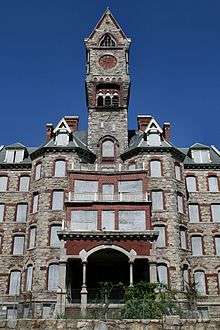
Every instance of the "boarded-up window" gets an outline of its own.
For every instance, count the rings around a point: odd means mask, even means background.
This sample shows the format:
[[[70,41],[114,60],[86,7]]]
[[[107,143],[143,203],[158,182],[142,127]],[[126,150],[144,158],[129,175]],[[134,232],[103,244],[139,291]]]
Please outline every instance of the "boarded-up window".
[[[217,236],[213,239],[215,239],[215,247],[216,255],[219,256],[220,256],[220,236]]]
[[[220,204],[212,204],[211,207],[212,218],[213,222],[220,222]]]
[[[102,211],[102,230],[110,230],[110,231],[115,229],[115,212],[113,211]]]
[[[19,191],[25,192],[29,191],[29,187],[30,177],[28,176],[22,176],[20,177],[19,186]]]
[[[151,161],[150,162],[150,176],[153,177],[161,177],[162,173],[161,166],[161,162],[158,160],[153,160]]]
[[[24,236],[14,236],[13,245],[13,255],[23,255],[24,251],[24,240],[25,240]]]
[[[21,274],[21,272],[19,271],[11,271],[10,275],[9,286],[9,295],[19,295],[20,293]]]
[[[210,154],[209,150],[192,150],[192,154],[194,162],[197,163],[209,163],[210,161]]]
[[[55,177],[65,177],[66,173],[66,161],[62,160],[58,160],[56,161],[55,162]]]
[[[3,222],[4,220],[5,206],[5,204],[0,204],[0,222]]]
[[[162,264],[161,266],[160,263],[157,267],[158,282],[161,283],[166,284],[164,285],[168,284],[168,275],[167,266]]]
[[[190,204],[188,205],[189,213],[189,218],[190,222],[195,223],[199,222],[200,220],[199,212],[199,208],[198,204]]]
[[[32,287],[33,270],[33,267],[34,266],[30,265],[27,267],[26,278],[26,291],[31,291]]]
[[[183,285],[183,290],[185,291],[187,287],[189,284],[189,273],[188,268],[184,267],[182,271]]]
[[[156,242],[156,246],[162,248],[160,247],[165,247],[166,245],[165,229],[165,226],[154,226],[154,230],[158,231],[159,233],[159,235]]]
[[[39,198],[39,194],[37,193],[36,192],[33,196],[33,203],[32,212],[35,213],[38,211],[38,206]]]
[[[57,233],[57,232],[61,230],[61,225],[53,225],[51,226],[50,235],[50,246],[55,247],[60,247],[60,245],[61,241],[60,241],[58,236]]]
[[[64,192],[62,191],[53,191],[52,198],[52,210],[63,210],[64,200]]]
[[[190,176],[186,177],[186,184],[188,192],[195,192],[197,191],[196,178],[193,176]]]
[[[119,211],[119,230],[126,231],[131,231],[129,230],[136,231],[141,231],[146,230],[145,211]]]
[[[184,213],[183,198],[184,197],[180,194],[177,194],[177,200],[178,212],[183,213]]]
[[[102,143],[102,157],[109,157],[111,158],[115,156],[115,151],[114,151],[115,149],[114,142],[110,140],[107,140]]]
[[[68,132],[59,132],[56,137],[56,143],[57,145],[66,146],[69,144],[69,136]]]
[[[181,168],[179,164],[175,164],[175,177],[177,180],[181,180]]]
[[[102,199],[105,201],[110,201],[114,200],[114,185],[112,184],[103,184],[102,187]]]
[[[0,176],[0,192],[2,192],[7,191],[8,179],[8,177],[6,176]]]
[[[34,248],[36,244],[36,232],[37,228],[35,227],[31,227],[29,233],[29,248]]]
[[[39,180],[41,177],[42,168],[42,164],[40,163],[39,162],[36,166],[35,171],[35,180]]]
[[[91,230],[97,230],[97,211],[81,210],[76,210],[71,212],[71,229],[74,230],[86,230],[84,231]]]
[[[163,194],[163,192],[161,191],[152,191],[151,195],[152,201],[152,210],[155,211],[159,211],[164,209]]]
[[[194,276],[195,286],[196,284],[196,289],[199,294],[206,294],[206,290],[205,275],[204,271],[195,271]]]
[[[48,273],[48,291],[56,291],[58,287],[58,279],[59,271],[58,273],[59,268],[57,267],[60,267],[56,264],[51,264],[50,266],[49,264]]]
[[[16,222],[26,222],[27,216],[27,211],[28,205],[26,204],[18,204],[17,207],[16,218]]]
[[[119,181],[118,184],[118,189],[120,196],[121,200],[128,200],[133,201],[142,199],[143,195],[143,185],[142,180],[135,180],[131,181]]]
[[[191,239],[192,251],[192,255],[195,256],[199,256],[203,255],[202,241],[202,237],[200,236],[192,236]]]
[[[81,200],[86,201],[91,200],[95,200],[98,190],[98,181],[93,181],[79,180],[75,180],[74,185],[74,196],[75,200]]]
[[[22,161],[23,161],[24,157],[24,150],[20,149],[22,150],[7,150],[6,153],[5,161],[8,163],[18,163]]]
[[[209,176],[208,179],[208,183],[209,191],[212,192],[217,192],[219,191],[218,178],[215,176]]]
[[[147,138],[147,141],[150,146],[159,146],[161,145],[161,141],[160,134],[156,133],[150,133]]]
[[[187,247],[186,233],[186,229],[184,228],[180,228],[180,245],[182,249],[186,249]]]

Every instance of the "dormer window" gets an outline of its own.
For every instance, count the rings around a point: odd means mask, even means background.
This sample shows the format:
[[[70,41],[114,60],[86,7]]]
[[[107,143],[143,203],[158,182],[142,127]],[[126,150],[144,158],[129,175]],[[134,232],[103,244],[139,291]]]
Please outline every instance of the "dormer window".
[[[62,146],[67,146],[69,143],[69,133],[65,130],[59,130],[57,133],[56,140],[56,144]]]
[[[201,149],[199,150],[193,150],[191,151],[192,155],[192,157],[195,163],[210,163],[211,161],[210,157],[210,153],[209,150]]]
[[[10,163],[19,163],[23,161],[24,157],[24,150],[22,149],[15,150],[11,149],[10,150],[6,150],[6,153],[5,162]]]
[[[157,130],[151,129],[147,137],[147,142],[149,146],[160,146],[161,144],[161,138],[159,132]]]
[[[113,39],[110,34],[105,34],[103,38],[101,39],[100,46],[103,47],[115,47],[116,45],[115,41]]]

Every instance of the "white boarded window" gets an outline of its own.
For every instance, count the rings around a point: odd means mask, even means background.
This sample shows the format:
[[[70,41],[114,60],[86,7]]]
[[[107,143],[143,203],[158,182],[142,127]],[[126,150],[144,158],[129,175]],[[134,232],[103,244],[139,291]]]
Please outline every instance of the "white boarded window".
[[[22,176],[20,177],[19,186],[19,191],[24,192],[25,192],[29,191],[29,187],[30,177],[28,176]]]
[[[119,181],[118,184],[118,189],[120,196],[121,200],[132,200],[130,201],[142,199],[143,195],[143,185],[142,180],[134,180],[132,181]]]
[[[4,220],[5,208],[5,204],[0,204],[0,222],[3,222]]]
[[[102,217],[102,230],[107,230],[112,231],[110,230],[115,230],[115,212],[113,211],[102,211],[101,215]]]
[[[208,179],[208,187],[210,192],[217,192],[219,191],[218,178],[215,176],[209,176]]]
[[[35,180],[39,180],[41,178],[42,170],[42,165],[43,164],[39,163],[36,165],[35,172]]]
[[[114,142],[110,140],[107,140],[102,143],[102,157],[106,157],[113,158],[115,155],[115,147]]]
[[[220,222],[220,204],[212,204],[211,207],[212,218],[213,222]]]
[[[5,162],[10,163],[18,163],[23,161],[24,157],[24,150],[20,149],[22,150],[6,150],[6,153]]]
[[[184,228],[180,228],[180,245],[182,249],[187,249],[187,242],[186,233],[186,229]]]
[[[142,231],[146,230],[146,224],[145,215],[145,211],[119,211],[119,230],[126,231]]]
[[[13,163],[14,161],[14,155],[15,151],[13,150],[6,150],[5,162],[9,163]]]
[[[206,290],[205,275],[204,271],[195,271],[194,274],[194,278],[196,289],[199,294],[206,294]]]
[[[0,192],[2,192],[7,191],[8,179],[8,177],[6,176],[0,176]]]
[[[13,243],[13,255],[23,255],[24,253],[24,242],[25,240],[24,236],[14,236]]]
[[[160,263],[157,267],[158,282],[161,283],[165,284],[166,286],[168,283],[168,273],[167,266],[162,264],[160,266]]]
[[[38,211],[39,198],[39,194],[34,194],[33,197],[33,203],[32,212],[35,213]]]
[[[58,132],[57,136],[56,137],[56,143],[57,145],[66,146],[69,144],[69,133],[67,132]]]
[[[58,160],[56,161],[55,162],[55,177],[65,177],[66,175],[66,161],[62,160]]]
[[[52,225],[50,228],[50,246],[55,247],[60,247],[61,242],[58,237],[57,232],[61,230],[61,225]]]
[[[36,245],[36,234],[37,228],[35,227],[31,227],[29,233],[29,248],[34,248]]]
[[[114,185],[112,184],[103,184],[102,187],[102,199],[105,201],[111,200],[110,201],[114,199]]]
[[[160,177],[162,176],[161,161],[157,160],[151,160],[150,163],[150,176],[153,177]]]
[[[202,237],[200,236],[192,236],[191,239],[192,251],[192,255],[195,256],[199,256],[203,255],[202,241]]]
[[[83,210],[76,210],[71,212],[71,229],[74,230],[83,230],[87,231],[88,230],[92,231],[93,230],[97,230],[97,211]]]
[[[217,256],[220,256],[220,236],[217,236],[213,239],[215,239],[215,251]]]
[[[192,176],[187,176],[186,179],[186,184],[188,192],[196,192],[197,190],[196,177]]]
[[[56,291],[58,287],[58,279],[59,271],[58,273],[59,268],[58,264],[51,264],[50,266],[49,264],[48,273],[48,291]]]
[[[75,200],[82,200],[84,201],[95,200],[98,190],[98,181],[80,180],[75,180],[74,183],[74,196]]]
[[[179,164],[175,164],[175,178],[180,181],[181,179],[181,168]]]
[[[189,284],[189,273],[188,268],[184,267],[182,271],[183,283],[183,290],[187,290],[186,289]]]
[[[159,211],[164,209],[163,192],[161,191],[153,191],[151,192],[152,204],[152,210],[155,211]]]
[[[9,286],[9,295],[19,295],[20,293],[21,274],[21,272],[19,271],[11,271],[10,275]]]
[[[16,150],[15,153],[15,158],[14,162],[17,163],[22,162],[24,158],[24,150]]]
[[[159,146],[161,145],[161,141],[160,134],[156,133],[150,133],[147,137],[147,139],[148,145],[153,146]]]
[[[28,265],[26,273],[26,291],[31,291],[32,287],[33,271],[33,267],[32,265]]]
[[[166,245],[165,227],[166,226],[154,226],[154,230],[159,231],[159,235],[156,242],[156,246],[162,248],[160,247],[165,247]]]
[[[183,213],[184,213],[183,200],[183,196],[179,194],[177,194],[177,200],[178,212]]]
[[[199,209],[199,205],[197,204],[190,204],[188,205],[189,215],[189,221],[192,223],[198,223],[200,220]]]
[[[52,196],[52,210],[63,210],[64,200],[64,192],[62,191],[53,191]]]
[[[17,204],[16,222],[26,222],[27,217],[27,213],[28,205],[26,204]]]
[[[192,150],[192,156],[195,163],[210,163],[210,154],[209,150]]]

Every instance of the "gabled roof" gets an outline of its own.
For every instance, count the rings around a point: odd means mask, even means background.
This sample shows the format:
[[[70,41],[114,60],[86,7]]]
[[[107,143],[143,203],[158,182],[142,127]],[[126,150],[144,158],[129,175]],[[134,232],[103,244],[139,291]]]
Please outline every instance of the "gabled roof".
[[[22,144],[18,142],[5,146],[5,149],[27,149],[25,148],[27,147]]]
[[[191,149],[210,149],[210,147],[206,145],[198,143],[194,143],[190,148]]]

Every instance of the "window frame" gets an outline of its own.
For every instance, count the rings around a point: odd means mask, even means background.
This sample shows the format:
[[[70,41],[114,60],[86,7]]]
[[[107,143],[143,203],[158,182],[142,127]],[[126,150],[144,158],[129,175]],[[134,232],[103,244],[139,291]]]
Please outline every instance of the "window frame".
[[[67,174],[67,161],[64,159],[56,159],[54,162],[54,167],[53,176],[56,178],[65,178]],[[56,170],[57,172],[56,166],[58,162],[62,162],[64,165],[64,169],[62,169],[64,175],[56,175]]]
[[[191,235],[190,239],[191,243],[191,249],[193,258],[194,257],[199,257],[204,256],[204,251],[203,236],[198,234],[194,235],[196,234],[192,235]],[[200,238],[201,246],[200,245],[199,249],[201,252],[201,254],[195,254],[195,249],[193,252],[193,239],[196,238]],[[198,247],[198,241],[197,243],[197,249]]]
[[[164,191],[162,190],[152,190],[151,193],[152,208],[152,212],[161,212],[165,210],[166,209],[165,206],[165,198]],[[162,208],[154,208],[153,205],[154,204],[153,201],[153,194],[156,193],[161,193],[161,196]]]
[[[21,175],[19,179],[19,183],[18,190],[20,192],[29,192],[30,184],[30,176],[28,175]],[[22,190],[21,187],[21,180],[24,178],[28,178],[28,183],[27,188]]]
[[[12,249],[12,255],[16,256],[20,256],[24,255],[25,247],[25,235],[23,234],[24,235],[20,234],[15,234],[14,236],[13,234]],[[16,246],[15,241],[16,243],[16,238],[23,238],[22,252],[20,253],[15,253],[15,248]]]
[[[61,242],[59,239],[59,243],[58,245],[54,244],[53,245],[52,232],[53,228],[58,227],[59,227],[61,231],[62,227],[62,225],[57,223],[54,223],[50,225],[49,236],[49,246],[52,248],[60,248],[61,246]]]
[[[37,181],[42,178],[42,162],[37,162],[35,166],[34,179],[36,181]]]
[[[64,202],[65,194],[64,190],[60,189],[54,189],[53,191],[52,189],[51,196],[51,210],[54,211],[63,211],[64,209]],[[62,204],[62,208],[58,208],[58,206],[55,207],[55,197],[54,197],[56,193],[62,193],[62,203],[59,200],[58,205],[61,205]]]
[[[195,193],[199,191],[198,189],[198,185],[197,178],[195,175],[187,175],[185,179],[186,183],[186,189],[188,193]],[[187,181],[187,179],[192,179],[192,177],[195,181],[194,182],[195,190],[192,190],[191,187],[189,191],[189,189]]]
[[[1,190],[1,187],[0,189],[0,193],[3,192],[7,192],[9,187],[9,179],[8,175],[0,175],[0,181],[1,179],[1,178],[5,178],[6,180],[5,186],[4,184],[5,189]]]
[[[218,193],[219,191],[219,179],[217,175],[208,175],[207,180],[207,188],[209,192],[214,193]],[[210,184],[209,180],[213,178],[217,179],[216,180],[216,184],[217,190],[211,190],[210,188]]]
[[[162,161],[158,159],[151,159],[149,162],[149,173],[151,178],[161,178],[163,175]],[[160,166],[152,171],[153,166],[152,168],[152,166],[153,162],[155,165],[155,163],[160,164],[158,165]],[[159,174],[160,175],[152,175],[152,173],[153,171],[155,172],[159,172]],[[158,170],[159,168],[159,171]]]
[[[54,262],[55,263],[51,263],[48,265],[47,274],[47,291],[52,292],[56,292],[58,288],[59,280],[59,264]],[[57,288],[54,288],[54,285],[53,287],[51,283],[50,285],[50,270],[51,268],[49,267],[53,267],[56,266],[57,268],[56,273],[57,271],[56,277],[57,275]],[[53,280],[54,282],[54,279]]]

